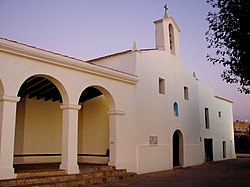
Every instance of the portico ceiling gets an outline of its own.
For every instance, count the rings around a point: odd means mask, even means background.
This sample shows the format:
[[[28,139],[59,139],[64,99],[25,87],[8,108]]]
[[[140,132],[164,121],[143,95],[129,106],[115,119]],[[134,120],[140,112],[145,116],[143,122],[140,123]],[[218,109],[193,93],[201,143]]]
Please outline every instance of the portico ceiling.
[[[45,101],[52,100],[53,102],[60,101],[62,104],[62,98],[60,93],[56,86],[49,80],[43,77],[37,76],[33,76],[29,78],[22,84],[22,85],[18,93],[19,98],[20,97],[26,97],[26,96],[30,99],[34,98],[38,100],[44,99]],[[79,102],[80,103],[98,96],[103,94],[99,91],[99,90],[93,87],[87,87],[82,93]]]

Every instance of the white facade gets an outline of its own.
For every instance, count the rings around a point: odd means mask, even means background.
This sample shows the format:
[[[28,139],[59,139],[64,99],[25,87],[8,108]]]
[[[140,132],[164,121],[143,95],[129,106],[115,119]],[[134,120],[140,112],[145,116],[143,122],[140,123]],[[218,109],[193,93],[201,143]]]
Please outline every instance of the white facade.
[[[219,97],[214,96],[213,90],[199,82],[187,69],[180,59],[179,38],[179,29],[173,18],[165,15],[164,19],[156,21],[156,49],[140,50],[135,43],[132,50],[94,59],[87,62],[75,59],[4,39],[0,39],[0,165],[0,179],[15,178],[13,164],[52,162],[61,162],[60,168],[72,173],[79,173],[78,162],[104,163],[138,173],[143,173],[170,169],[177,165],[188,166],[200,164],[206,160],[221,160],[235,157],[234,148],[232,108],[232,102]],[[209,124],[204,123],[207,119]]]

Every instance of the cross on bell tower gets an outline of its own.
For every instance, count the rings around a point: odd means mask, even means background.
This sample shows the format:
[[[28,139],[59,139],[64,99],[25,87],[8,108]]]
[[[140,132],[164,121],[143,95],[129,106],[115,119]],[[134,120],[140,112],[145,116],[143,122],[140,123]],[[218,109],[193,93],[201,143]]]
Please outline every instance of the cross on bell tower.
[[[161,19],[154,22],[155,24],[156,30],[155,28],[156,38],[156,49],[162,51],[166,51],[170,54],[178,58],[180,57],[179,42],[179,34],[180,30],[173,17],[168,15],[168,11],[169,9],[167,4],[166,4],[163,6],[164,10],[164,17]]]
[[[164,18],[167,18],[168,16],[168,7],[166,3],[164,6],[163,6],[165,10],[164,14]]]

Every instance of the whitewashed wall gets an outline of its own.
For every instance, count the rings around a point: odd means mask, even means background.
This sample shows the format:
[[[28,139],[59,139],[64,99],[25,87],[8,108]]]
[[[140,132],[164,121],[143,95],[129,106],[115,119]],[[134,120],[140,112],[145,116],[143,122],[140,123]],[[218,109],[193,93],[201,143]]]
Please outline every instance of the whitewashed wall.
[[[136,50],[98,59],[92,63],[88,63],[49,52],[2,39],[0,41],[0,118],[0,128],[5,130],[5,133],[12,135],[15,131],[17,135],[8,138],[1,130],[0,163],[7,161],[8,166],[0,167],[0,178],[10,178],[14,176],[12,162],[13,154],[32,153],[59,153],[64,150],[60,143],[65,142],[62,134],[63,128],[62,123],[66,125],[67,120],[71,117],[78,128],[74,136],[69,134],[67,141],[74,142],[77,135],[79,136],[78,152],[82,154],[86,152],[91,153],[103,153],[110,148],[110,156],[108,164],[134,172],[143,173],[169,169],[173,168],[173,134],[177,130],[181,133],[183,141],[182,155],[180,159],[182,167],[199,164],[204,161],[204,138],[214,138],[214,160],[222,160],[222,141],[226,141],[226,158],[235,158],[234,148],[232,116],[232,102],[214,96],[213,90],[198,81],[181,61],[179,47],[179,29],[172,17],[162,20],[156,21],[156,50]],[[33,75],[44,77],[53,82],[61,94],[63,102],[47,102],[21,98],[18,104],[16,119],[15,118],[15,104],[18,100],[17,94],[23,82]],[[76,111],[71,111],[74,115],[63,111],[60,107],[61,103],[67,107],[79,108],[78,104],[81,93],[90,85],[101,91],[104,95],[82,103],[79,113],[79,120],[75,120]],[[169,34],[167,30],[170,22],[174,29],[175,54],[171,52],[168,38]],[[205,107],[209,108],[210,120],[210,129],[205,129],[204,122],[204,113]],[[108,160],[85,158],[80,157],[80,161],[107,163]],[[34,158],[24,159],[17,158],[15,163],[36,162]],[[165,92],[159,94],[159,79],[164,80]],[[174,115],[173,104],[178,102],[179,114],[178,118]],[[188,88],[189,100],[184,99],[184,86]],[[157,141],[154,145],[150,144],[149,137],[156,137]],[[8,150],[5,140],[11,141],[10,147],[15,149],[12,154],[12,149]],[[54,161],[47,158],[42,158],[47,162]],[[218,111],[221,112],[222,117],[218,118]],[[3,173],[8,167],[8,174]]]

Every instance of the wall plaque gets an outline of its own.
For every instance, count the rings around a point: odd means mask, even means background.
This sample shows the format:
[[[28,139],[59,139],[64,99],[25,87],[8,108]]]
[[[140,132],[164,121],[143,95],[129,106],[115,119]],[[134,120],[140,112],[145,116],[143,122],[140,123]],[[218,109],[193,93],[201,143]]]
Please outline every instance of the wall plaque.
[[[149,144],[154,145],[158,144],[158,137],[156,136],[150,136],[149,139]]]

